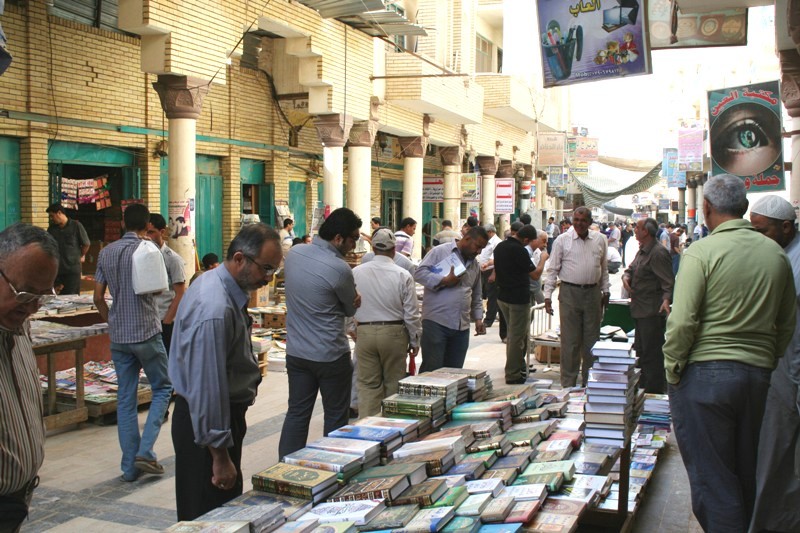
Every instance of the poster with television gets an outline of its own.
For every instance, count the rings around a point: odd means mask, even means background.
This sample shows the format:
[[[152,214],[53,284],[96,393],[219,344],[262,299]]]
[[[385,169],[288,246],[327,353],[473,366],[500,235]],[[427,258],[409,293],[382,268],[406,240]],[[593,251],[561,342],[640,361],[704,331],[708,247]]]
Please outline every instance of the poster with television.
[[[778,80],[744,86],[708,91],[709,137],[711,150],[712,176],[726,173],[741,176],[749,192],[763,192],[785,190],[782,144],[782,127],[779,83]]]
[[[560,0],[538,0],[539,31],[544,77],[544,87],[558,86],[651,73],[650,51],[646,36],[646,11],[641,0],[618,0],[611,2],[596,0],[579,0],[567,2]]]

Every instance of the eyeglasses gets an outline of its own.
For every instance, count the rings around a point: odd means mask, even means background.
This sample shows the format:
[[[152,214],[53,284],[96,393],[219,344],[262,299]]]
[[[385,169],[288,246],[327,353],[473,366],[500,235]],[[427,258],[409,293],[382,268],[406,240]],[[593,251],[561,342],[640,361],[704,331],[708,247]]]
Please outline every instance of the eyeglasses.
[[[0,274],[14,293],[15,301],[22,304],[28,304],[34,302],[38,305],[48,303],[56,297],[55,288],[50,289],[51,292],[46,294],[38,294],[21,291],[17,291],[3,271],[0,269]]]
[[[254,264],[259,267],[265,276],[269,276],[274,274],[278,270],[270,265],[259,264],[254,258],[249,255],[243,253],[243,256]]]

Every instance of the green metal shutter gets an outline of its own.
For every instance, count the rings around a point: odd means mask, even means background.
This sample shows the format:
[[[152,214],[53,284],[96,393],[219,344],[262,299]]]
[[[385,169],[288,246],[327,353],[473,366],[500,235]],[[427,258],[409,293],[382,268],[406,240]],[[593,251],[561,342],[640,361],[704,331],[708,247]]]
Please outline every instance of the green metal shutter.
[[[295,224],[294,229],[295,234],[299,236],[307,234],[306,213],[307,213],[306,202],[307,187],[306,182],[291,181],[289,184],[289,208],[294,217]]]
[[[20,220],[20,157],[19,140],[7,137],[0,137],[0,228],[4,228]]]

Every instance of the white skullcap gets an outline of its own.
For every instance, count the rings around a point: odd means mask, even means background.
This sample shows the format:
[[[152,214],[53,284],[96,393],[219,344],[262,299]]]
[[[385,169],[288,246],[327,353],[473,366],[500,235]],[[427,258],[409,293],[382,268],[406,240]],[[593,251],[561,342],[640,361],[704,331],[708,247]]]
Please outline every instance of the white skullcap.
[[[796,219],[796,213],[794,208],[791,203],[777,195],[769,195],[761,198],[752,206],[751,213],[782,221],[786,220],[793,221]]]

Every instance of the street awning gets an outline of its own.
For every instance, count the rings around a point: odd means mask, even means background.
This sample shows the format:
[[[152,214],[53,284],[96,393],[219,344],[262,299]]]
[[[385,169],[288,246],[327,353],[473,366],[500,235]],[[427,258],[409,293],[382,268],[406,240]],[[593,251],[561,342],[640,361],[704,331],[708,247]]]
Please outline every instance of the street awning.
[[[600,207],[613,200],[619,196],[633,194],[647,190],[657,184],[660,179],[661,161],[656,164],[633,160],[625,160],[613,158],[601,158],[598,162],[590,163],[589,173],[590,177],[581,179],[573,175],[583,195],[584,203],[587,207]]]

